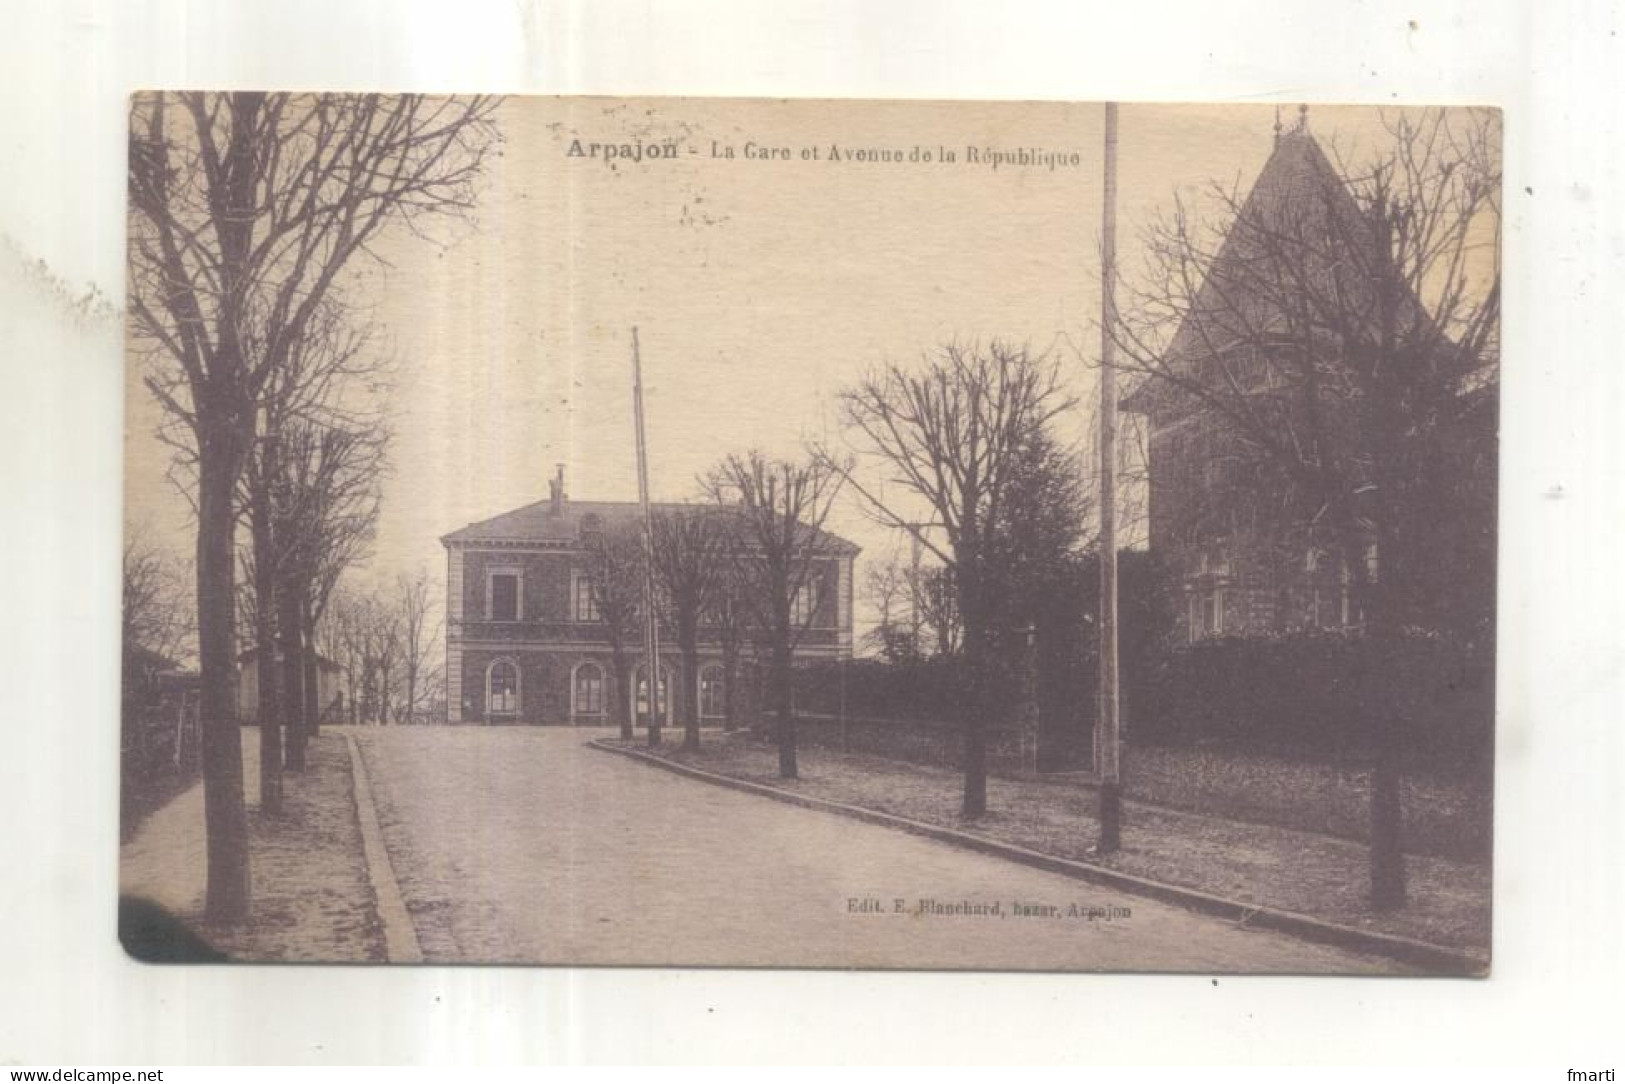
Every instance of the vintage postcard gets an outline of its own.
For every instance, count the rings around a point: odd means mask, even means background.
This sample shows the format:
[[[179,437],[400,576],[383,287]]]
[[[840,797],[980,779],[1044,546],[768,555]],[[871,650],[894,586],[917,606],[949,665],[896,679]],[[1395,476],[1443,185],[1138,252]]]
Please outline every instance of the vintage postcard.
[[[143,960],[1485,975],[1490,961],[1500,338],[1501,114],[1469,107],[453,97],[149,91],[130,99],[120,940]]]

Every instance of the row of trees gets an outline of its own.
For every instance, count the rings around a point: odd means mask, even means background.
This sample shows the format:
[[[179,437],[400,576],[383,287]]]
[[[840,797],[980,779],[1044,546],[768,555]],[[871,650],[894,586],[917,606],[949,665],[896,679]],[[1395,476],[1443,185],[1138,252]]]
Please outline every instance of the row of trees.
[[[724,715],[730,727],[736,722],[742,662],[748,654],[767,663],[766,701],[773,718],[782,775],[796,776],[796,743],[791,701],[791,669],[795,651],[815,618],[814,594],[824,581],[820,564],[838,555],[836,540],[823,529],[840,486],[840,474],[818,460],[790,461],[753,451],[727,457],[701,480],[708,503],[659,511],[648,532],[628,526],[607,528],[590,539],[591,577],[599,616],[606,628],[617,689],[628,690],[641,646],[646,578],[653,586],[658,620],[675,635],[682,667],[684,744],[699,747],[699,652],[702,632],[714,636],[722,654]],[[614,696],[624,738],[631,738],[633,722],[625,695]],[[651,705],[649,741],[660,742],[659,717]]]
[[[1215,212],[1205,221],[1181,205],[1143,233],[1144,267],[1121,283],[1124,316],[1108,329],[1125,371],[1161,418],[1197,416],[1222,451],[1224,484],[1209,487],[1217,532],[1248,518],[1279,538],[1324,545],[1351,571],[1373,673],[1395,672],[1417,630],[1493,642],[1495,451],[1499,348],[1499,120],[1493,112],[1437,111],[1389,118],[1386,145],[1360,170],[1333,167],[1303,126],[1278,141],[1281,167],[1247,194],[1215,186]],[[1085,542],[1078,469],[1059,452],[1051,426],[1071,404],[1051,363],[1006,344],[949,345],[914,367],[888,366],[842,395],[845,423],[865,454],[884,468],[884,485],[847,478],[878,522],[906,532],[935,568],[874,571],[870,584],[882,607],[881,648],[895,659],[919,653],[929,632],[937,650],[961,653],[966,669],[964,815],[985,812],[985,721],[996,714],[1000,631],[1017,625]],[[1401,752],[1416,706],[1376,684],[1365,708],[1373,753],[1371,879],[1375,906],[1398,907],[1406,898],[1399,801]]]
[[[446,690],[441,615],[434,587],[422,569],[412,574],[400,574],[387,590],[368,593],[341,586],[318,632],[319,652],[339,667],[343,684],[342,720],[350,723],[382,725],[437,721],[436,714],[442,708]]]
[[[299,767],[314,710],[313,639],[342,571],[359,557],[369,541],[385,444],[374,392],[380,373],[367,344],[365,314],[344,296],[348,278],[392,225],[420,231],[427,218],[462,214],[474,205],[474,185],[495,138],[492,98],[234,93],[139,94],[132,100],[129,157],[129,313],[132,347],[145,367],[145,383],[165,412],[164,436],[175,449],[175,480],[192,501],[197,523],[196,586],[208,867],[207,910],[217,920],[241,919],[250,904],[250,878],[241,758],[232,683],[239,605],[247,610],[261,669],[262,789],[268,813],[281,801],[282,722],[292,720],[287,764]],[[236,528],[246,521],[249,547],[239,553]]]

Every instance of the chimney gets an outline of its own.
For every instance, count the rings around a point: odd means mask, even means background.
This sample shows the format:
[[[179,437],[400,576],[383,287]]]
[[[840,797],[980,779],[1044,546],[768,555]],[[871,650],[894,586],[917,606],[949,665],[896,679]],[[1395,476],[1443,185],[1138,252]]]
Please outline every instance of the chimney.
[[[551,504],[551,513],[556,516],[561,515],[566,498],[564,483],[564,464],[557,464],[556,476],[549,481]]]

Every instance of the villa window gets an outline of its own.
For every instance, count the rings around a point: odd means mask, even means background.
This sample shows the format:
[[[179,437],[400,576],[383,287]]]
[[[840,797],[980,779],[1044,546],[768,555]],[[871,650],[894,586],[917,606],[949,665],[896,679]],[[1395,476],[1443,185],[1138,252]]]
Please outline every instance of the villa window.
[[[1225,576],[1230,574],[1231,568],[1229,559],[1221,545],[1203,546],[1197,557],[1197,574],[1202,575],[1210,575]]]
[[[1216,589],[1194,594],[1189,597],[1188,622],[1189,641],[1193,643],[1204,638],[1222,635],[1224,620],[1224,593],[1222,589]]]
[[[817,611],[818,595],[816,580],[809,580],[798,588],[793,595],[791,609],[791,625],[798,627],[810,625]]]

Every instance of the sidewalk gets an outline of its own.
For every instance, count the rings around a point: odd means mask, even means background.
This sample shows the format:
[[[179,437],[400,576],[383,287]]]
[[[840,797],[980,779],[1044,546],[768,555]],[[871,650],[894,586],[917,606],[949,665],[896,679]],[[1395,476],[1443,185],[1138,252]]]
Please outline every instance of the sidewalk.
[[[243,961],[320,960],[334,962],[382,961],[384,947],[366,866],[346,740],[341,731],[325,730],[308,746],[308,771],[285,776],[285,807],[281,817],[270,819],[259,810],[258,728],[243,727],[244,786],[250,837],[252,909],[248,921],[231,925],[213,925],[203,918],[206,875],[202,784],[198,782],[152,814],[120,852],[120,895],[148,900],[176,917],[216,950]]]
[[[1098,834],[1095,791],[1074,781],[988,779],[988,815],[972,823],[961,819],[962,774],[863,755],[805,748],[798,753],[800,780],[779,780],[775,747],[741,735],[707,741],[697,754],[686,754],[673,742],[658,751],[665,759],[733,778],[957,830],[1061,858],[1082,861],[1146,879],[1354,927],[1487,955],[1490,941],[1490,866],[1427,856],[1408,856],[1410,903],[1402,911],[1380,915],[1365,906],[1369,854],[1365,846],[1325,835],[1168,809],[1132,801],[1125,802],[1122,849],[1104,858],[1091,853]]]

